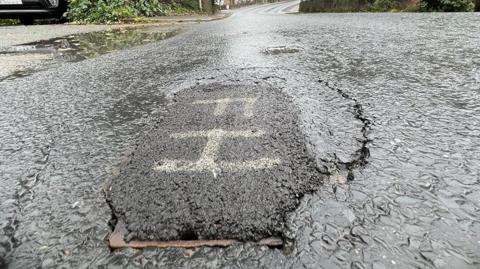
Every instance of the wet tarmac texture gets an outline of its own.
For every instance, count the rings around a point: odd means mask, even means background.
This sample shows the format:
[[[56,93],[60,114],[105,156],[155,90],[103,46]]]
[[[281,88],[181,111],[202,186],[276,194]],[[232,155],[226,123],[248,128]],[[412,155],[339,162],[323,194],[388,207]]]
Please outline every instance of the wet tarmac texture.
[[[133,48],[35,73],[28,77],[0,82],[0,165],[2,189],[0,193],[0,256],[12,268],[275,268],[478,268],[480,261],[479,133],[479,50],[480,14],[322,14],[288,15],[277,13],[292,3],[279,3],[240,9],[228,19],[199,25],[170,39]],[[146,134],[167,109],[175,93],[200,85],[215,85],[247,85],[278,90],[291,97],[293,106],[299,111],[298,125],[321,172],[331,174],[315,192],[304,196],[299,206],[287,217],[283,234],[289,244],[281,249],[272,249],[249,243],[239,244],[224,248],[175,249],[122,249],[111,251],[105,241],[111,233],[111,212],[102,190],[105,180],[118,172],[118,163],[132,152],[141,135]],[[282,47],[301,49],[294,53],[266,54],[266,49]],[[129,106],[124,119],[118,111]]]
[[[15,62],[14,66],[0,73],[0,80],[14,79],[20,77],[25,77],[35,72],[52,68],[66,62],[76,62],[92,58],[115,51],[153,42],[166,39],[178,34],[181,28],[178,26],[143,26],[139,27],[130,27],[94,32],[76,34],[68,36],[44,40],[7,47],[0,48],[0,61],[9,62]]]
[[[314,158],[308,156],[304,137],[299,129],[297,115],[290,99],[279,91],[271,88],[237,84],[210,84],[194,87],[176,94],[172,104],[148,133],[140,138],[136,149],[132,154],[128,164],[112,183],[109,199],[117,219],[125,223],[130,233],[125,238],[144,240],[179,240],[234,239],[254,242],[271,237],[282,237],[287,214],[294,210],[305,193],[314,191],[323,182],[320,173],[316,170]]]

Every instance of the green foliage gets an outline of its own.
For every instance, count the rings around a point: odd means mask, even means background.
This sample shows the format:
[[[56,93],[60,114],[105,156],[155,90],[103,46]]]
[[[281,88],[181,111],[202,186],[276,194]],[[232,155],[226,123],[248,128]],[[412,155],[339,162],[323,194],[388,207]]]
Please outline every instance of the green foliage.
[[[453,12],[469,12],[474,10],[474,4],[472,0],[419,0],[418,4],[420,11],[432,11]]]
[[[300,12],[356,12],[369,11],[376,12],[397,11],[416,12],[418,11],[429,12],[433,11],[444,12],[474,11],[474,8],[480,11],[480,0],[304,0],[300,4]]]
[[[398,1],[394,0],[375,0],[372,5],[372,9],[375,11],[390,11],[398,6]]]
[[[418,9],[415,4],[415,0],[306,0],[300,2],[300,11],[303,12],[373,12],[389,12],[412,11],[417,11]]]
[[[369,11],[378,12],[415,12],[419,11],[418,5],[417,5],[415,0],[369,0],[367,1],[369,5],[367,10]]]
[[[0,19],[0,26],[7,26],[18,25],[19,23],[19,21],[14,19]]]
[[[154,16],[159,16],[175,14],[184,14],[190,12],[196,6],[189,6],[191,3],[187,1],[187,5],[177,3],[171,0],[96,0],[70,0],[68,14],[67,12],[68,18],[74,21],[85,22],[97,22],[106,23],[130,19],[134,19],[143,16],[147,17]]]

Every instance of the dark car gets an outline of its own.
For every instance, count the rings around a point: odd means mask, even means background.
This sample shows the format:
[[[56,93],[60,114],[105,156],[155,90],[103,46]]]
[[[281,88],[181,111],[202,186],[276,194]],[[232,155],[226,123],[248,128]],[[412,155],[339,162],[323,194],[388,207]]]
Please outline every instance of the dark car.
[[[55,18],[59,19],[62,18],[63,14],[66,10],[67,4],[66,0],[0,0],[0,18],[18,19],[24,24],[32,24],[35,19]]]

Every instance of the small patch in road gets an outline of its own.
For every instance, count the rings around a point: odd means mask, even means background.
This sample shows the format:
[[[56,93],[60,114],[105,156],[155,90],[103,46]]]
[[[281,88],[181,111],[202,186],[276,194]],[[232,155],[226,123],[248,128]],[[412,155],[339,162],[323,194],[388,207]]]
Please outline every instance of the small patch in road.
[[[232,85],[212,84],[195,87],[177,94],[172,105],[168,106],[167,111],[151,130],[139,139],[137,147],[130,157],[129,162],[113,180],[107,196],[118,224],[114,238],[126,240],[124,246],[142,247],[151,246],[144,241],[157,241],[157,246],[165,246],[165,241],[184,242],[173,246],[189,246],[193,240],[205,240],[211,244],[241,241],[261,242],[262,239],[283,237],[287,215],[295,209],[303,195],[316,189],[324,180],[316,168],[314,160],[308,155],[304,138],[297,124],[297,115],[290,99],[279,91],[271,88],[249,85]],[[123,241],[117,240],[110,245]]]
[[[277,46],[279,47],[270,47],[265,49],[264,52],[265,54],[270,55],[288,54],[291,53],[297,53],[301,50],[300,49],[293,47],[281,46]]]

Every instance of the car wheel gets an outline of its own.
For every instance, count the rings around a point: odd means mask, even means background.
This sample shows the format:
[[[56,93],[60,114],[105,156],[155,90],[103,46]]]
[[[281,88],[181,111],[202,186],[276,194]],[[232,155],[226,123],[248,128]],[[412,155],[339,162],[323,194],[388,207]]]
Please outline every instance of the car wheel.
[[[32,25],[34,23],[34,19],[31,17],[22,17],[19,19],[22,24],[25,25]]]
[[[58,8],[60,4],[60,1],[58,0],[43,0],[43,1],[48,8]]]

